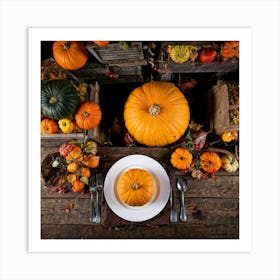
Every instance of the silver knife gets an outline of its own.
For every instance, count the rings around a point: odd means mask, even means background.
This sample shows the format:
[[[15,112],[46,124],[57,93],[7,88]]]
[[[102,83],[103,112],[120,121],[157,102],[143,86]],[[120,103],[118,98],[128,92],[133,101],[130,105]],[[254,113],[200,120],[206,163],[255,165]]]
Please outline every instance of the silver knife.
[[[173,204],[173,188],[175,180],[175,171],[173,170],[171,170],[169,174],[170,184],[170,198],[169,198],[171,210],[170,208],[170,222],[172,223],[177,222],[177,213],[176,209]]]

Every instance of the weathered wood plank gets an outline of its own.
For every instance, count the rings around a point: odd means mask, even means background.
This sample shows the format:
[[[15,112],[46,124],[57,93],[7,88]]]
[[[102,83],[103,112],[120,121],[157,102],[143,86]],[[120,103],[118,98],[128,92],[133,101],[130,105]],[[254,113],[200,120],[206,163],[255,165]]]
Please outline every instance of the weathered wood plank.
[[[226,199],[186,198],[185,201],[188,218],[187,224],[198,224],[213,225],[222,224],[226,225],[233,224],[238,224],[239,218],[239,204],[237,199]],[[41,199],[41,224],[69,224],[86,225],[90,224],[89,220],[90,210],[90,202],[89,198],[79,198],[73,199],[60,198],[56,199]],[[177,209],[179,212],[179,203],[177,203]],[[72,207],[69,207],[70,203]]]
[[[237,61],[233,62],[229,61],[223,62],[225,63],[213,62],[207,63],[197,62],[191,63],[193,62],[186,62],[181,64],[170,62],[172,61],[166,62],[168,61],[159,61],[159,69],[158,71],[163,74],[166,72],[171,73],[220,73],[233,72],[238,71],[239,67],[239,62]]]
[[[202,179],[198,180],[190,178],[189,176],[184,176],[188,183],[188,189],[185,195],[188,197],[199,197],[204,198],[202,197],[213,198],[239,198],[239,176],[221,176],[217,175],[215,179]],[[74,193],[71,191],[61,194],[55,191],[55,187],[46,187],[42,182],[41,193],[42,198],[54,198],[65,197],[74,199],[80,197],[87,197],[90,195],[87,193],[83,195]],[[180,192],[175,192],[178,197]]]
[[[136,239],[205,239],[239,239],[239,229],[238,225],[218,225],[214,226],[200,225],[193,225],[179,224],[175,226],[165,226],[151,227],[147,230],[143,230],[143,226],[134,226],[126,230],[116,230],[104,229],[101,224],[97,226],[87,225],[42,225],[41,230],[41,238],[44,239],[125,239],[129,238]]]

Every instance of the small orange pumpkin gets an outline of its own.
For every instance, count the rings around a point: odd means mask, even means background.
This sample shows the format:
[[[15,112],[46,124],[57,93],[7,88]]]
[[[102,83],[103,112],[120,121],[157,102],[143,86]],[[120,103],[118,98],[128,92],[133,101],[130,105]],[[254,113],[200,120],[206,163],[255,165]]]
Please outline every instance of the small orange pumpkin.
[[[76,162],[82,162],[83,158],[83,155],[82,150],[79,146],[75,146],[72,150],[66,157],[66,161],[67,163]]]
[[[78,192],[80,192],[84,189],[85,185],[83,182],[78,179],[77,179],[73,182],[72,186],[72,190],[77,193]]]
[[[178,169],[183,171],[187,170],[190,166],[192,162],[193,158],[192,154],[185,148],[181,147],[179,147],[171,154],[171,158],[170,161],[173,166]]]
[[[221,49],[221,54],[225,60],[235,58],[235,57],[238,58],[239,56],[239,41],[228,41],[223,43]]]
[[[80,104],[75,114],[75,120],[78,126],[82,129],[88,130],[92,129],[97,126],[100,123],[102,116],[100,105],[93,101],[85,101]]]
[[[152,175],[148,171],[141,169],[137,168],[133,168],[123,173],[120,178],[117,186],[117,190],[120,198],[125,204],[132,206],[142,206],[149,202],[152,198],[154,193],[154,184]]]
[[[100,157],[99,156],[91,155],[89,156],[84,156],[84,165],[90,168],[96,168],[99,164]]]
[[[55,41],[53,44],[53,55],[56,62],[63,68],[69,70],[77,70],[83,67],[86,63],[88,59],[88,53],[86,49],[85,45],[83,42],[71,41]]]
[[[90,168],[85,167],[81,167],[80,172],[79,171],[80,176],[85,176],[83,177],[89,178],[91,174],[90,170],[88,169]]]
[[[108,45],[110,42],[111,41],[93,41],[96,45],[100,47],[104,47]]]
[[[45,118],[41,121],[40,127],[41,131],[41,133],[46,134],[50,134],[57,133],[58,131],[58,125],[53,119]]]
[[[77,162],[70,162],[67,166],[67,170],[68,172],[73,173],[77,172],[77,171],[79,167],[79,163]]]
[[[221,168],[222,164],[221,158],[219,156],[216,152],[204,152],[200,157],[201,162],[200,163],[202,169],[206,172],[207,172],[211,174],[216,172]]]

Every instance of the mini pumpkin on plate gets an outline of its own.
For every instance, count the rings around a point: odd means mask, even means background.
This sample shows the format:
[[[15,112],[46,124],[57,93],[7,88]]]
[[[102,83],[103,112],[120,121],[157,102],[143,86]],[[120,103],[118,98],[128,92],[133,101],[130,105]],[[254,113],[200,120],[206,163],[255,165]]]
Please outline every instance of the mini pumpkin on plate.
[[[130,206],[142,206],[148,203],[152,198],[154,194],[155,190],[153,178],[151,174],[147,171],[143,169],[136,168],[132,168],[122,174],[118,182],[117,187],[117,191],[120,198],[124,203]]]

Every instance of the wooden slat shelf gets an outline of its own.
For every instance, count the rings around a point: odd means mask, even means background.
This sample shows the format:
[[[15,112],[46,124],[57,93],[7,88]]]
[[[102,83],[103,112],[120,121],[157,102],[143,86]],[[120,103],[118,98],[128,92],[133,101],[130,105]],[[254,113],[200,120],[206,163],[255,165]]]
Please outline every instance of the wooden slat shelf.
[[[187,62],[180,64],[171,62],[163,61],[158,61],[159,65],[159,71],[162,73],[166,72],[179,73],[207,73],[234,72],[238,71],[239,67],[239,62],[237,61],[234,62],[228,61],[221,63],[215,61],[215,62],[206,63],[198,62]]]

